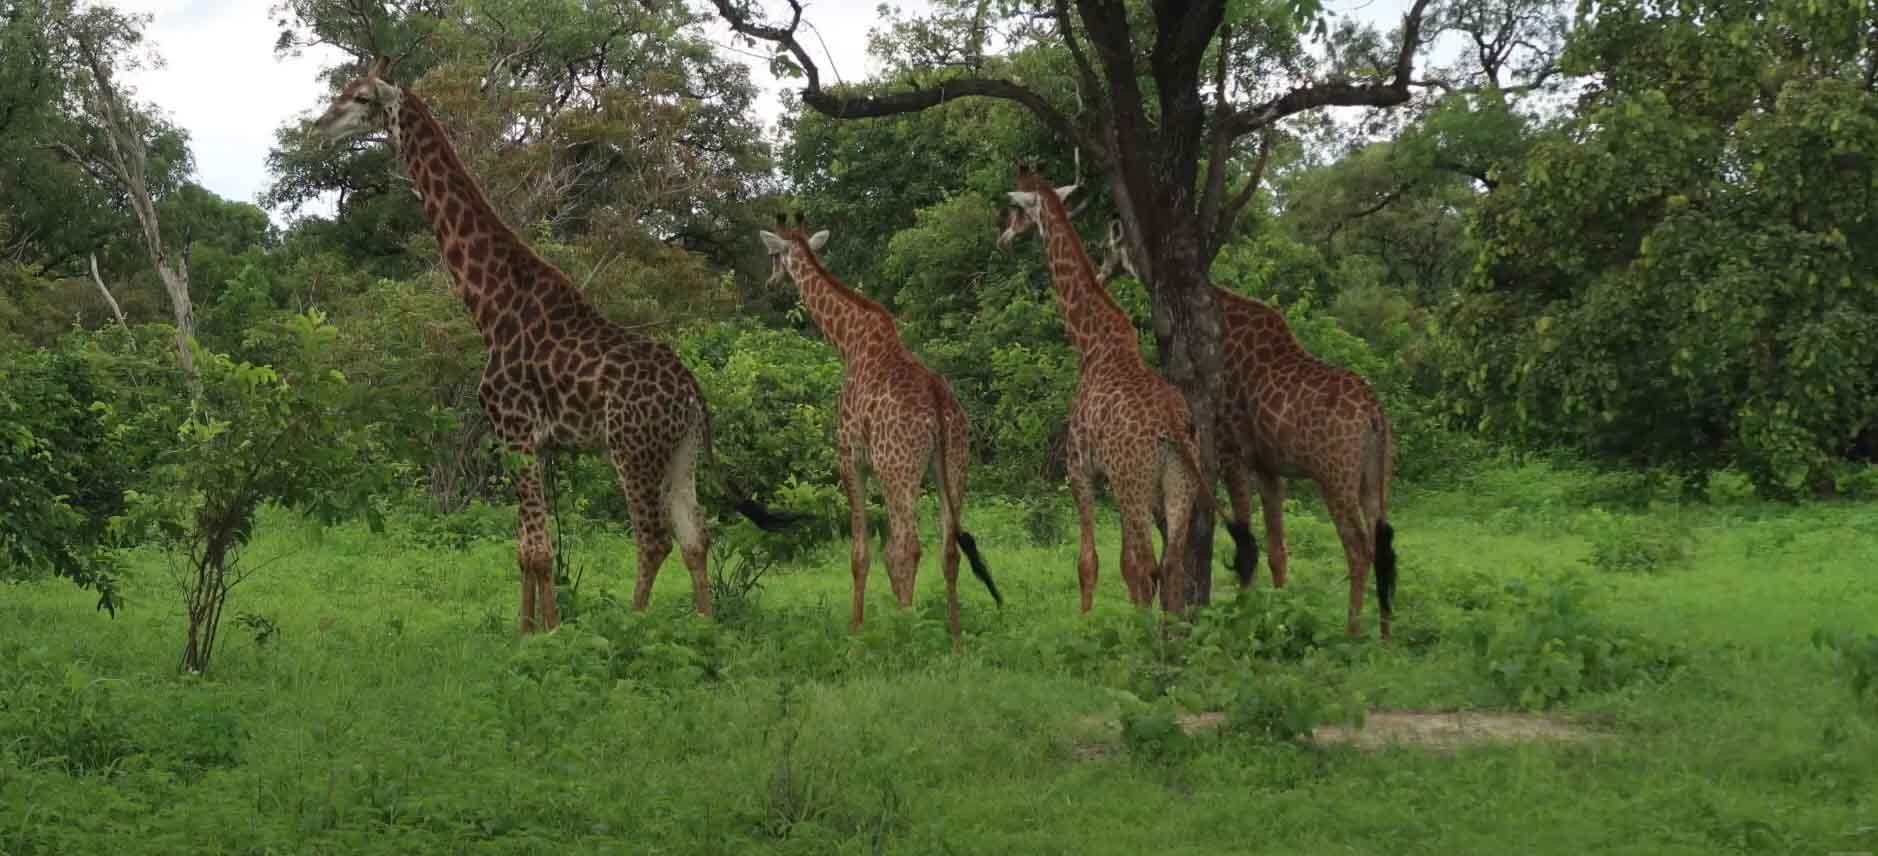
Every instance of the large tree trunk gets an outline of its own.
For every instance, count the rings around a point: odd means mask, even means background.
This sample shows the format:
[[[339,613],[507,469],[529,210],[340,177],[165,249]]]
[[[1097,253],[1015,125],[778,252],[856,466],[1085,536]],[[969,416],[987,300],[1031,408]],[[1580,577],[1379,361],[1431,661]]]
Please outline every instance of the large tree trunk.
[[[1152,324],[1165,377],[1181,391],[1191,407],[1205,476],[1204,496],[1215,496],[1214,482],[1219,469],[1215,431],[1222,361],[1218,313],[1197,229],[1175,227],[1166,233],[1153,257],[1155,277],[1151,294]],[[1196,503],[1187,540],[1185,575],[1187,581],[1186,604],[1197,606],[1210,603],[1215,516],[1212,501]],[[1164,212],[1172,216],[1168,222],[1192,221],[1192,210]]]

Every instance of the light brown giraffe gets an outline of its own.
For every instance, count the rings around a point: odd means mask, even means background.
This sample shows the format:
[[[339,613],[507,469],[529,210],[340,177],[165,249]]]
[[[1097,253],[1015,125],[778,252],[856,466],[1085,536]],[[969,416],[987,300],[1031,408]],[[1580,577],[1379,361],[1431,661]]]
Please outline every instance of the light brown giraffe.
[[[1013,239],[1034,227],[1042,234],[1058,304],[1070,342],[1079,355],[1079,385],[1071,408],[1066,456],[1069,478],[1080,518],[1081,548],[1078,564],[1082,612],[1091,609],[1099,564],[1094,544],[1095,476],[1105,476],[1116,498],[1122,520],[1121,572],[1133,604],[1150,607],[1158,582],[1163,608],[1177,613],[1185,609],[1183,560],[1189,517],[1195,503],[1213,501],[1200,462],[1191,407],[1177,389],[1143,361],[1134,325],[1099,283],[1080,236],[1074,230],[1065,201],[1077,186],[1054,188],[1036,171],[1020,163],[1010,212],[997,244],[1008,253]],[[1166,531],[1157,573],[1150,526],[1159,518],[1165,520]]]
[[[1233,507],[1233,520],[1226,525],[1238,549],[1233,563],[1242,586],[1255,582],[1258,546],[1250,528],[1252,484],[1260,494],[1274,586],[1286,584],[1288,555],[1283,530],[1284,477],[1308,477],[1319,485],[1342,542],[1349,570],[1348,633],[1358,635],[1365,577],[1374,563],[1382,642],[1389,642],[1397,562],[1387,510],[1394,452],[1392,430],[1378,395],[1359,374],[1325,363],[1304,349],[1274,306],[1214,286],[1220,314],[1225,382],[1216,424],[1221,466]],[[1120,219],[1109,220],[1106,255],[1100,276],[1106,283],[1124,270],[1136,277]]]
[[[313,129],[328,144],[382,127],[414,183],[459,297],[481,333],[489,354],[478,395],[497,438],[530,461],[517,478],[521,588],[520,627],[523,634],[558,626],[552,551],[542,484],[545,457],[558,445],[577,449],[599,445],[609,451],[629,507],[640,557],[632,608],[644,610],[659,569],[676,539],[691,574],[696,610],[709,616],[712,605],[706,566],[709,533],[697,499],[695,475],[700,456],[710,455],[710,414],[697,382],[669,346],[631,333],[600,315],[559,269],[539,256],[503,222],[455,151],[443,127],[420,98],[387,80],[389,61],[381,56],[365,76],[347,84]],[[737,508],[768,530],[789,523],[745,499]]]
[[[926,366],[902,344],[893,315],[882,305],[844,285],[823,266],[816,254],[830,237],[827,229],[808,235],[798,211],[793,227],[779,214],[776,230],[758,233],[772,259],[771,288],[793,279],[805,308],[838,351],[844,368],[837,441],[841,479],[850,505],[852,528],[852,630],[858,631],[863,621],[865,583],[871,561],[866,530],[865,479],[870,468],[877,478],[888,509],[889,535],[885,559],[892,587],[902,609],[911,606],[920,555],[917,504],[926,473],[931,470],[938,490],[943,542],[943,567],[948,599],[948,623],[956,651],[962,649],[957,580],[961,547],[978,577],[1001,607],[1003,601],[972,536],[962,529],[960,514],[967,487],[968,419],[946,379]]]

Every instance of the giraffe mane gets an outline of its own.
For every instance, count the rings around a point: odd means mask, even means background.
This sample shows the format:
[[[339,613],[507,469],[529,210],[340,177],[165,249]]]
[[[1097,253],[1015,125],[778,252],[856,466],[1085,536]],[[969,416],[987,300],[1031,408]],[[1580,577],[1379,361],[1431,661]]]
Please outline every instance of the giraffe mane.
[[[1019,188],[1035,192],[1041,206],[1049,206],[1049,211],[1062,218],[1062,222],[1071,232],[1074,237],[1073,246],[1076,262],[1085,280],[1092,284],[1100,302],[1116,316],[1127,322],[1127,315],[1103,286],[1080,234],[1075,232],[1069,211],[1052,186],[1038,172],[1020,176]]]
[[[809,247],[807,236],[800,227],[790,229],[780,235],[784,240],[800,246],[810,267],[821,278],[836,289],[836,293],[867,311],[876,314],[890,326],[897,330],[892,314],[883,305],[848,285],[835,276],[824,266],[816,253]]]
[[[528,259],[536,263],[575,301],[584,303],[584,295],[573,287],[571,278],[557,266],[543,257],[504,220],[489,199],[481,183],[462,160],[442,123],[416,93],[407,88],[400,87],[402,108],[414,112],[419,123],[428,122],[436,127],[439,150],[435,156],[441,159],[445,167],[464,177],[469,188],[468,201],[474,206],[479,205],[487,220],[493,223],[492,237],[508,240],[523,252]]]

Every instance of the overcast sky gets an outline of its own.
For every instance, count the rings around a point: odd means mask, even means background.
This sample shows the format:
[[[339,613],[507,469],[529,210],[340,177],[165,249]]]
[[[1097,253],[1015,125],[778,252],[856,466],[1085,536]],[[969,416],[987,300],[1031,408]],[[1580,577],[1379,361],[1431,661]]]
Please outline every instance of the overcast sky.
[[[318,70],[340,56],[336,49],[314,48],[295,58],[276,58],[272,49],[277,33],[266,0],[105,0],[126,11],[153,15],[145,35],[164,60],[162,68],[147,68],[125,76],[140,98],[157,105],[190,134],[200,184],[226,198],[252,202],[270,181],[265,160],[278,127],[299,115],[322,109],[329,94],[317,78]],[[880,70],[865,54],[866,37],[880,0],[810,0],[804,19],[817,28],[829,51],[809,33],[804,40],[828,80],[832,80],[831,66],[850,82]],[[1410,0],[1328,0],[1329,10],[1392,27],[1408,7]],[[757,108],[761,119],[772,129],[779,106],[778,93],[784,85],[769,75],[761,61],[730,52],[748,67],[763,94]],[[729,49],[728,28],[716,23],[707,33],[723,49]],[[929,8],[925,0],[902,0],[895,5],[912,14]],[[774,0],[757,0],[763,9],[784,7]],[[325,213],[316,205],[306,213]]]

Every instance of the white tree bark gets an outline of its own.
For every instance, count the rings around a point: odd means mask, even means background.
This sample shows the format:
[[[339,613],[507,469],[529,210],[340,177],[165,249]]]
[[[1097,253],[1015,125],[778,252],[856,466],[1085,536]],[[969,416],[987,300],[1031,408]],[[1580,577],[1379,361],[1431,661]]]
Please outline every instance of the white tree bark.
[[[141,229],[143,243],[169,297],[177,330],[178,359],[193,396],[200,397],[200,378],[193,361],[192,344],[195,334],[195,321],[189,287],[187,241],[181,255],[172,258],[163,240],[157,211],[148,189],[144,136],[135,116],[123,102],[112,81],[111,69],[95,48],[80,35],[75,35],[75,41],[91,72],[92,79],[91,106],[105,133],[109,156],[107,166],[126,194]]]
[[[119,305],[102,280],[99,271],[96,261],[95,253],[91,253],[89,259],[92,278],[120,327],[128,329],[126,319]]]

